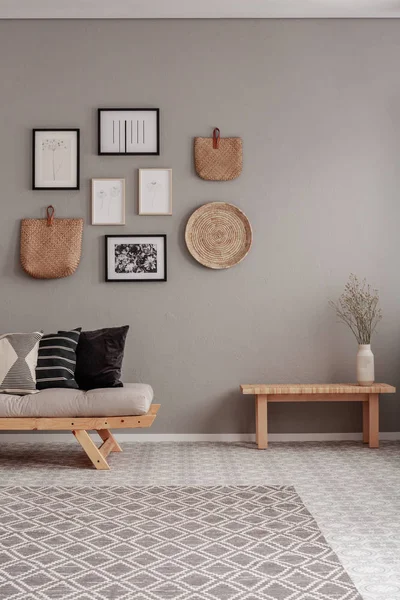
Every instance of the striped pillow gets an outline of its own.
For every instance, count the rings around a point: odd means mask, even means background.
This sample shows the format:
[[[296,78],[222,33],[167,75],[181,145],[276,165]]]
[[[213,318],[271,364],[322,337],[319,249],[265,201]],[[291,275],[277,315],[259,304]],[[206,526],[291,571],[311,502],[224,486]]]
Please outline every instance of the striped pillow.
[[[37,389],[57,388],[70,388],[79,389],[75,379],[76,355],[76,350],[79,339],[81,328],[77,328],[70,331],[59,331],[56,333],[44,335],[41,340],[39,345],[38,360],[36,370],[36,385]]]

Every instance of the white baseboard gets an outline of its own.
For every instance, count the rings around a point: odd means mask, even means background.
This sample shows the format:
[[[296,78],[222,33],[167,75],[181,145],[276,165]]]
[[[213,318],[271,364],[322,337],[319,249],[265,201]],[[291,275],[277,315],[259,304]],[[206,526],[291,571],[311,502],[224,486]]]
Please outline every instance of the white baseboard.
[[[115,437],[121,442],[240,442],[255,442],[255,434],[167,434],[145,433],[119,433],[114,431]],[[271,433],[269,436],[269,441],[274,442],[321,442],[344,441],[362,441],[362,433],[283,433],[275,434]],[[73,436],[69,433],[64,432],[60,433],[46,432],[18,432],[4,433],[0,432],[0,439],[5,442],[33,442],[37,443],[62,442],[74,442]],[[380,440],[385,441],[396,441],[400,440],[400,432],[380,432]]]

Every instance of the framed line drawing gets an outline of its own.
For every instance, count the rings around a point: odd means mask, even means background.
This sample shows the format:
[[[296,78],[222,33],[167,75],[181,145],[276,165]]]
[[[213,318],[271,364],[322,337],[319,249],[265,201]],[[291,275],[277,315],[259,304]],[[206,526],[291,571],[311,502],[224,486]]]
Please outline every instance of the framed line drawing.
[[[50,129],[33,129],[32,142],[32,190],[79,190],[80,184],[80,129]]]
[[[127,109],[111,108],[102,108],[98,110],[98,155],[160,155],[160,112],[158,108]]]
[[[139,169],[139,215],[172,215],[172,169]]]
[[[125,225],[125,179],[121,178],[98,178],[92,180],[92,225]]]
[[[105,278],[107,282],[141,282],[146,281],[150,282],[161,281],[167,281],[167,236],[164,234],[133,234],[129,235],[109,235],[105,236]]]

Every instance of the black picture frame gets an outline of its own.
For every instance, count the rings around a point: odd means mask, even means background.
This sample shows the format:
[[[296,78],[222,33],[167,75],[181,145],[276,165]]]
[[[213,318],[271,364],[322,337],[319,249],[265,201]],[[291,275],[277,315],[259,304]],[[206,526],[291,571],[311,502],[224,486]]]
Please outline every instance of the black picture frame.
[[[105,281],[108,282],[118,283],[120,282],[124,283],[141,282],[149,283],[158,282],[167,282],[167,234],[124,234],[122,235],[105,235]],[[109,257],[109,240],[116,238],[128,238],[132,239],[137,238],[161,238],[163,241],[164,256],[163,265],[163,277],[157,278],[141,278],[136,279],[131,277],[117,279],[110,277],[108,265]]]
[[[98,108],[98,155],[107,156],[160,156],[160,108]],[[122,151],[114,152],[102,151],[101,116],[102,112],[128,112],[130,111],[151,112],[156,112],[156,125],[157,129],[156,134],[156,142],[157,148],[155,152],[120,152]],[[127,123],[125,120],[125,147],[126,149],[127,131]]]
[[[80,190],[80,128],[36,128],[32,130],[32,190],[38,190],[42,191],[47,190],[53,191],[58,190]],[[43,186],[37,185],[36,178],[36,135],[40,132],[76,132],[76,142],[77,146],[76,151],[76,185],[72,186]]]

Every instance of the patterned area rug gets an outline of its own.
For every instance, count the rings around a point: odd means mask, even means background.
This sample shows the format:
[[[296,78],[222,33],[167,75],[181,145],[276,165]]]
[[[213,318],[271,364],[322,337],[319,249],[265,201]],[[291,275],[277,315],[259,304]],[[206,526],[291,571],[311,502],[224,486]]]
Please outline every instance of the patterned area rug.
[[[0,487],[0,598],[19,600],[50,599],[115,600],[363,600],[318,528],[317,524],[292,487],[236,486],[74,487]]]

